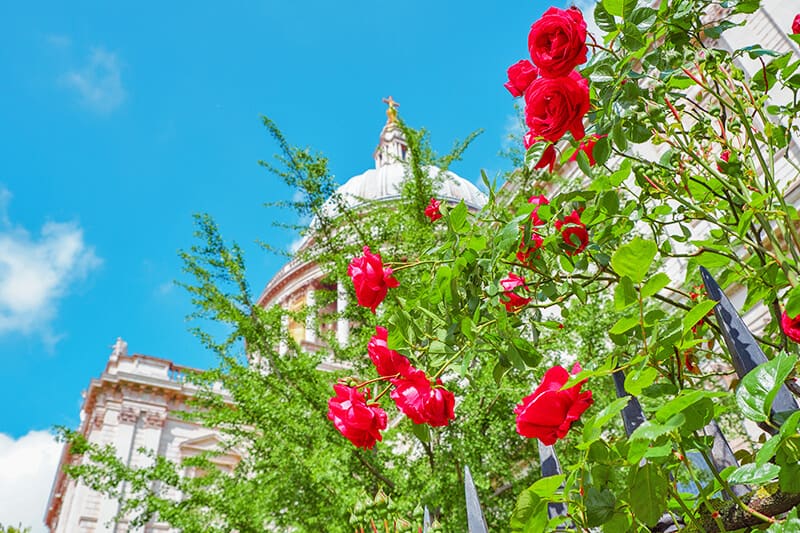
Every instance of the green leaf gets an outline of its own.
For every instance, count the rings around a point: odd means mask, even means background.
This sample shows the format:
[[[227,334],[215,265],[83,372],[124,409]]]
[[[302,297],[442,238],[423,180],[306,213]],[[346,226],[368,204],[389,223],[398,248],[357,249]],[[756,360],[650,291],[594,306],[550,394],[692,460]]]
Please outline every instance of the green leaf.
[[[526,168],[530,171],[534,171],[536,166],[539,162],[545,150],[550,143],[542,141],[533,144],[527,149],[524,160]]]
[[[781,490],[785,493],[800,493],[800,464],[794,463],[781,465],[781,469],[779,473],[779,485]]]
[[[618,334],[626,332],[634,327],[639,324],[639,316],[634,316],[632,317],[623,317],[618,320],[612,327],[609,332],[611,334]]]
[[[637,236],[630,242],[619,247],[613,255],[611,261],[612,266],[617,273],[621,276],[628,276],[634,283],[641,283],[654,259],[657,252],[657,247],[655,242],[643,239]]]
[[[680,392],[678,396],[668,401],[659,408],[655,414],[657,420],[663,422],[669,419],[674,415],[683,411],[692,405],[703,399],[719,399],[728,395],[722,392],[716,392],[701,390],[695,390],[685,389]]]
[[[603,427],[610,421],[617,416],[622,409],[629,403],[629,397],[624,397],[615,400],[608,404],[598,413],[584,422],[583,442],[588,444],[598,439],[602,432]]]
[[[798,510],[795,506],[791,511],[782,521],[773,523],[764,533],[795,533],[800,530],[800,518],[798,518]]]
[[[660,272],[648,280],[640,290],[642,299],[647,298],[655,294],[668,285],[671,281],[668,275],[662,272]]]
[[[465,225],[468,212],[467,208],[464,202],[462,201],[454,208],[449,212],[449,221],[452,228],[456,233],[461,233]]]
[[[528,489],[540,497],[547,499],[552,498],[566,478],[566,474],[558,474],[553,476],[543,477],[532,484]]]
[[[658,371],[652,367],[647,367],[642,370],[637,370],[628,374],[625,379],[624,387],[627,392],[634,396],[640,396],[643,389],[652,385],[655,380],[658,376]]]
[[[618,311],[622,310],[633,304],[638,302],[638,297],[633,283],[629,277],[623,276],[615,287],[614,296],[615,309]]]
[[[584,502],[586,509],[587,525],[590,527],[595,527],[603,524],[611,519],[614,514],[616,499],[613,493],[607,489],[599,490],[594,487],[589,487],[584,498]]]
[[[736,393],[737,404],[744,416],[757,422],[764,422],[768,420],[771,406],[775,396],[786,379],[792,371],[797,360],[794,356],[782,352],[772,360],[758,366],[742,378]]]
[[[594,19],[600,29],[608,33],[616,30],[616,23],[613,16],[604,8],[602,2],[595,5],[594,14]]]
[[[683,319],[683,334],[685,334],[710,312],[716,306],[717,302],[713,300],[707,300],[700,302],[687,312]]]
[[[602,165],[608,160],[610,153],[609,138],[606,136],[598,139],[593,147],[592,152],[596,165]]]
[[[785,311],[789,317],[797,317],[800,313],[800,286],[794,288],[787,293],[785,297],[786,304],[785,305]]]
[[[668,481],[655,465],[647,463],[641,466],[634,466],[630,487],[629,502],[635,516],[649,527],[656,524],[661,516],[666,511],[668,498]]]
[[[603,0],[601,4],[609,14],[616,16],[622,17],[634,7],[637,1],[633,0]]]
[[[686,421],[685,417],[680,412],[669,419],[664,425],[650,420],[646,421],[633,432],[629,438],[632,441],[638,440],[653,441],[659,437],[681,427]]]
[[[780,468],[779,466],[771,463],[767,463],[762,465],[758,465],[754,463],[750,463],[739,467],[729,474],[727,481],[732,484],[763,484],[769,482],[779,474]]]

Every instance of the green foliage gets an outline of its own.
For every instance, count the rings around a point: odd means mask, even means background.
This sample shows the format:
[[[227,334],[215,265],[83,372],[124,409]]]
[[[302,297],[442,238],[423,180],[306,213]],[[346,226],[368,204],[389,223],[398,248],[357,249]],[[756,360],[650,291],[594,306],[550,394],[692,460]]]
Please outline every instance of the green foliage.
[[[197,217],[197,243],[183,255],[200,340],[219,355],[220,367],[194,379],[203,386],[190,417],[220,430],[224,449],[238,451],[243,458],[232,474],[219,473],[209,455],[179,466],[157,457],[149,468],[124,468],[110,450],[83,442],[78,434],[65,433],[74,453],[90,459],[69,469],[85,483],[112,496],[128,485],[124,509],[141,524],[156,516],[185,531],[259,531],[268,526],[291,531],[349,531],[380,526],[415,529],[425,505],[434,512],[443,531],[463,531],[465,522],[461,472],[470,465],[491,530],[551,531],[559,524],[579,530],[646,531],[665,516],[679,516],[690,527],[711,523],[733,530],[749,527],[732,521],[733,511],[715,518],[711,509],[742,509],[737,500],[720,503],[735,483],[787,494],[800,493],[799,415],[791,415],[755,453],[739,453],[744,465],[713,472],[707,424],[718,419],[733,441],[744,417],[766,423],[778,387],[794,372],[797,349],[778,327],[780,312],[800,313],[800,216],[786,200],[787,187],[778,178],[777,163],[798,169],[796,161],[784,158],[789,141],[796,135],[800,60],[755,45],[731,52],[707,44],[739,22],[707,20],[710,0],[643,1],[601,0],[593,14],[602,31],[582,72],[591,82],[590,135],[608,135],[595,144],[595,166],[582,151],[573,164],[566,162],[575,145],[562,153],[562,176],[535,169],[545,145],[512,150],[516,167],[499,190],[482,174],[489,198],[484,207],[442,202],[442,219],[432,224],[422,212],[475,134],[441,158],[432,152],[427,133],[400,124],[411,151],[400,199],[392,203],[365,203],[352,208],[339,196],[323,156],[290,145],[269,118],[263,122],[281,150],[277,165],[261,163],[300,193],[298,201],[282,204],[301,216],[314,218],[296,259],[317,263],[325,275],[315,308],[296,311],[263,308],[250,292],[241,248],[225,242],[210,217]],[[337,378],[364,383],[376,377],[365,351],[376,324],[389,329],[388,344],[429,375],[440,377],[459,399],[454,422],[439,428],[414,425],[382,398],[393,424],[373,451],[355,450],[328,422],[326,401]],[[567,386],[586,380],[596,403],[556,446],[566,473],[549,478],[539,477],[535,445],[515,433],[513,409],[554,363],[570,368],[577,361],[584,368]],[[733,372],[708,300],[698,285],[698,265],[708,268],[726,291],[746,289],[745,310],[763,304],[772,319],[759,338],[770,360],[742,379],[734,396],[719,377]],[[378,251],[399,280],[376,314],[354,305],[339,313],[331,310],[340,280],[356,301],[345,270],[364,245]],[[333,358],[351,364],[348,377],[317,372],[323,352],[307,352],[281,328],[286,318],[302,324],[311,317]],[[619,418],[629,399],[618,399],[610,377],[617,368],[625,372],[624,390],[638,398],[647,420],[627,437]],[[591,237],[585,250],[570,256],[558,226],[575,210]],[[531,301],[512,313],[502,304],[503,280],[512,272],[526,279],[519,292]],[[350,343],[339,345],[330,326],[341,317],[353,324]],[[738,64],[744,55],[764,62],[760,74],[749,80]],[[759,2],[730,0],[724,3],[734,13],[753,13]],[[569,517],[549,518],[548,503],[565,503]],[[793,94],[791,102],[771,105],[769,96],[780,90]],[[524,260],[517,254],[538,235],[543,242]],[[205,320],[226,325],[221,339],[208,333]],[[791,514],[769,528],[779,532],[798,519]],[[550,204],[536,207],[527,199],[544,192]],[[181,475],[188,465],[205,474],[192,478]],[[675,261],[685,264],[686,279],[676,277]],[[210,390],[219,381],[230,396]],[[376,382],[370,392],[379,398],[383,385]],[[184,494],[178,501],[167,488]]]

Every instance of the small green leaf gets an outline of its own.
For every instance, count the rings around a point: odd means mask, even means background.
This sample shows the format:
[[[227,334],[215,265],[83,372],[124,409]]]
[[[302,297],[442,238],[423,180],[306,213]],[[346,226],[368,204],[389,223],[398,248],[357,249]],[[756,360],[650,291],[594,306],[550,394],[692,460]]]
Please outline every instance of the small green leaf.
[[[633,283],[629,277],[624,276],[620,278],[619,283],[615,286],[614,296],[615,310],[620,311],[637,302],[638,302],[638,297]]]
[[[613,493],[607,489],[599,490],[594,487],[588,487],[584,501],[586,508],[587,526],[592,527],[599,526],[610,520],[614,514],[616,499]]]
[[[632,471],[632,478],[629,488],[629,502],[635,516],[649,527],[655,525],[667,507],[669,482],[656,466],[650,463],[639,466],[633,466]]]
[[[682,413],[678,413],[669,419],[664,425],[650,420],[646,421],[633,432],[629,438],[632,441],[638,440],[653,441],[659,437],[679,428],[684,424],[686,420]]]
[[[705,300],[694,306],[683,318],[683,334],[687,333],[693,327],[711,311],[716,306],[717,302],[713,300]]]
[[[785,310],[788,316],[793,318],[800,315],[800,286],[794,288],[787,293],[785,297],[786,299]]]
[[[766,463],[760,466],[754,463],[750,463],[739,467],[729,474],[727,481],[732,484],[763,484],[769,482],[779,474],[780,466],[770,463]]]
[[[623,317],[618,320],[612,327],[609,332],[611,334],[618,334],[626,332],[634,327],[639,324],[639,316],[634,316],[632,317]]]
[[[757,422],[764,422],[768,420],[771,406],[776,394],[786,379],[792,371],[797,360],[794,356],[782,352],[772,360],[758,366],[742,378],[736,393],[737,404],[744,416]]]
[[[634,396],[640,396],[643,389],[651,386],[658,376],[658,371],[652,367],[647,367],[642,370],[631,372],[626,376],[624,386],[625,390]]]
[[[549,146],[548,142],[541,141],[534,143],[527,149],[524,162],[526,167],[529,171],[533,171],[541,159],[545,149]]]
[[[613,255],[611,261],[612,266],[617,273],[621,276],[629,276],[634,283],[641,283],[654,259],[657,252],[657,247],[655,242],[643,239],[637,236],[630,242],[619,247]]]
[[[532,484],[528,489],[535,494],[542,498],[549,499],[555,494],[566,478],[566,474],[560,474],[552,476],[543,477]]]
[[[465,225],[468,212],[467,208],[464,202],[462,201],[454,208],[449,212],[449,221],[452,228],[456,233],[461,233]]]
[[[599,438],[605,425],[619,414],[619,413],[629,402],[629,397],[624,397],[615,400],[608,404],[598,413],[584,422],[583,441],[585,443],[593,442]]]
[[[658,273],[648,280],[641,289],[641,297],[644,299],[649,297],[655,294],[668,285],[671,281],[668,275],[664,273]]]

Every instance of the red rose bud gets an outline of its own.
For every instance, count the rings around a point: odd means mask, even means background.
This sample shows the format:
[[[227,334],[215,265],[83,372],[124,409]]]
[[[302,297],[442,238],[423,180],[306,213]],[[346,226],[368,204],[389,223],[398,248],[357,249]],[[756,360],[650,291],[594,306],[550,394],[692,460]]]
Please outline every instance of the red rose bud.
[[[515,97],[520,97],[533,80],[538,76],[538,70],[529,60],[521,60],[507,69],[508,81],[503,86]]]
[[[333,387],[337,395],[328,400],[329,411],[327,415],[339,432],[356,446],[365,449],[372,449],[376,442],[382,440],[381,431],[387,427],[387,416],[384,410],[376,404],[367,404],[364,397],[356,388],[336,383]]]
[[[425,208],[424,213],[430,220],[432,222],[433,222],[439,219],[443,216],[440,211],[440,202],[434,198],[431,198],[429,205]]]
[[[513,273],[509,273],[508,277],[501,280],[500,285],[504,291],[499,300],[505,305],[508,312],[515,312],[526,306],[531,300],[531,298],[522,297],[514,292],[518,288],[526,289],[526,284],[525,279]]]
[[[781,328],[788,338],[796,342],[800,343],[800,315],[795,316],[794,318],[790,318],[786,312],[784,311],[781,316]]]
[[[546,78],[539,78],[533,81],[525,93],[526,108],[525,112],[526,123],[534,137],[540,137],[552,142],[557,142],[569,130],[575,139],[582,139],[585,135],[583,121],[584,115],[590,110],[590,104],[588,82],[577,71],[572,71],[569,76],[554,79]]]
[[[367,347],[369,357],[374,364],[379,375],[386,377],[394,376],[406,372],[410,369],[411,365],[407,358],[394,350],[388,349],[387,343],[388,337],[388,332],[386,328],[377,325],[375,334],[370,340]]]
[[[412,368],[401,377],[391,380],[395,387],[390,394],[399,409],[415,423],[419,424],[427,423],[433,426],[443,426],[448,425],[449,421],[454,418],[454,395],[449,391],[441,387],[441,381],[437,381],[436,387],[432,387],[428,378],[422,370]]]
[[[596,162],[593,155],[593,150],[595,145],[598,140],[607,136],[608,135],[594,135],[590,136],[585,140],[581,142],[578,148],[570,158],[570,161],[576,161],[579,152],[583,152],[587,155],[589,162],[590,166],[594,166]]]
[[[353,281],[359,306],[370,308],[374,315],[377,307],[385,298],[389,288],[395,288],[399,286],[398,280],[393,277],[391,268],[383,266],[380,254],[371,254],[368,246],[363,247],[364,256],[353,258],[348,267],[348,274]]]
[[[588,244],[589,240],[589,236],[585,224],[581,223],[579,211],[573,209],[573,212],[562,220],[556,221],[555,226],[561,233],[563,241],[567,248],[564,253],[571,256],[576,255],[584,250]]]
[[[532,394],[524,398],[515,408],[517,433],[528,438],[537,438],[545,445],[552,445],[567,434],[573,422],[577,420],[593,403],[591,390],[580,392],[585,380],[567,389],[561,390],[569,379],[570,375],[562,366],[554,366],[545,373],[543,381]],[[572,374],[580,373],[580,365],[575,365]]]
[[[792,33],[795,34],[800,34],[800,14],[797,14],[794,19],[793,21],[792,28]]]
[[[729,150],[725,150],[720,153],[719,158],[721,160],[727,163],[730,159],[731,153]],[[716,167],[719,172],[723,173],[725,172],[724,170],[718,162],[716,166]]]
[[[586,23],[580,10],[574,7],[564,10],[552,6],[532,25],[528,39],[528,45],[533,63],[539,68],[539,75],[548,78],[559,78],[567,75],[578,65],[586,62],[588,49],[586,43]]]
[[[519,248],[516,254],[516,259],[527,266],[531,255],[542,247],[543,243],[543,238],[535,232],[531,232],[530,239],[527,243],[524,240],[520,242]]]

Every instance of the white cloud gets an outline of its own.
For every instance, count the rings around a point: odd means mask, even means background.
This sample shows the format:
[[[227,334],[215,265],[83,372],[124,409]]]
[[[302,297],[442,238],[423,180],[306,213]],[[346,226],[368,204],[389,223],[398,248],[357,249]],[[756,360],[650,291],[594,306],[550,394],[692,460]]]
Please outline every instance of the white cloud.
[[[74,90],[80,98],[82,104],[88,108],[100,113],[109,113],[119,107],[125,101],[126,93],[122,83],[121,70],[117,55],[100,47],[92,50],[87,59],[86,65],[79,69],[69,71],[62,76],[60,80],[65,86]]]
[[[84,279],[91,270],[99,266],[100,262],[93,249],[84,242],[82,229],[75,223],[48,222],[44,224],[38,237],[33,237],[25,228],[11,225],[4,205],[10,197],[10,193],[0,186],[0,334],[40,332],[49,345],[57,341],[50,328],[50,323],[56,314],[58,301],[67,294],[71,284]]]
[[[16,440],[7,435],[0,433],[0,505],[0,523],[15,526],[19,524],[32,528],[32,533],[42,533],[46,531],[43,519],[62,447],[48,431],[30,431],[28,434]]]

